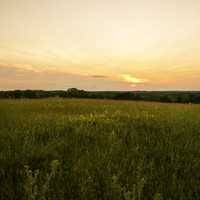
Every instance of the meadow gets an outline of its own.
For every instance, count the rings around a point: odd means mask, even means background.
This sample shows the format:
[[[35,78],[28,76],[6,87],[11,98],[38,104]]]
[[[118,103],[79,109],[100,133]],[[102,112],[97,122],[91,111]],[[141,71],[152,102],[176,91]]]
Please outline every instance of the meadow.
[[[200,105],[125,101],[50,98],[48,99],[36,99],[0,100],[0,200],[7,200],[52,200],[160,200],[200,200]]]

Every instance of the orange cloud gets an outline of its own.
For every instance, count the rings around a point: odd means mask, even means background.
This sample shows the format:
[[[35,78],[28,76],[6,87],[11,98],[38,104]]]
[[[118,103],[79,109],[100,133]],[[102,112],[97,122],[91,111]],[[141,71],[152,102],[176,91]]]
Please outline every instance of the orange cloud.
[[[131,87],[124,82],[120,80],[116,80],[102,75],[98,75],[94,76],[79,74],[73,74],[52,69],[48,69],[40,71],[39,72],[31,69],[31,68],[16,64],[11,65],[5,64],[0,63],[0,90],[26,89],[37,89],[54,90],[67,89],[73,87],[88,90],[112,90],[110,91],[117,90],[121,90],[125,91],[127,90],[131,90]]]

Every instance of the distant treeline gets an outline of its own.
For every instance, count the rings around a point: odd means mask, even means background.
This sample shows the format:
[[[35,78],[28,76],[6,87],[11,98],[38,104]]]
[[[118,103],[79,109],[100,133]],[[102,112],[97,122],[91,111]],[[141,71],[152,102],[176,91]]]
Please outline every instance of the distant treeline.
[[[12,99],[27,98],[44,98],[53,97],[74,98],[83,98],[104,99],[128,100],[154,101],[161,102],[185,103],[200,103],[200,90],[199,92],[185,91],[130,91],[126,92],[118,91],[88,91],[80,90],[75,88],[71,88],[66,91],[62,90],[51,91],[35,90],[24,90],[4,91],[0,91],[0,98],[8,98]]]

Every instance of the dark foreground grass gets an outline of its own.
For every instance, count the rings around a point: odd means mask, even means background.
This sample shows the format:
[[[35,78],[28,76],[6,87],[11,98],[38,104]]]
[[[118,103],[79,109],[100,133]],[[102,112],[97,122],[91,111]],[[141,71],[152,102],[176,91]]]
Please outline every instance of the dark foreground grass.
[[[145,199],[162,200],[195,200],[200,199],[200,106],[193,105],[166,104],[120,101],[88,100],[42,99],[44,100],[0,100],[0,199],[11,200],[35,199],[76,200],[140,200]]]

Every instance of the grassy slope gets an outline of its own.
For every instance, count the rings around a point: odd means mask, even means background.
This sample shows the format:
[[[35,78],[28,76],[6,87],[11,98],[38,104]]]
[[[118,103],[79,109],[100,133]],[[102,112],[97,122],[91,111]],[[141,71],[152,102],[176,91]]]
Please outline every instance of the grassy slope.
[[[41,100],[0,100],[0,199],[34,199],[34,195],[30,198],[27,187],[37,190],[37,199],[43,196],[49,199],[83,199],[87,200],[104,199],[114,200],[121,199],[186,199],[200,199],[200,106],[194,105],[167,104],[104,100],[87,100],[43,99]],[[52,176],[45,192],[41,191],[47,178],[51,172],[50,163],[54,160],[58,160],[60,164],[55,176]],[[25,171],[24,165],[29,165],[32,171],[39,169],[39,174],[32,184]]]

